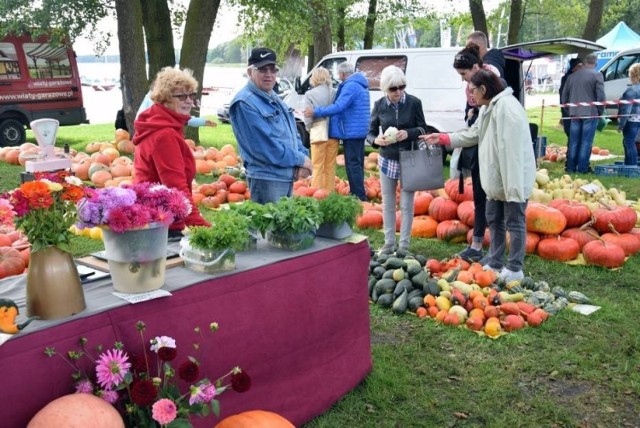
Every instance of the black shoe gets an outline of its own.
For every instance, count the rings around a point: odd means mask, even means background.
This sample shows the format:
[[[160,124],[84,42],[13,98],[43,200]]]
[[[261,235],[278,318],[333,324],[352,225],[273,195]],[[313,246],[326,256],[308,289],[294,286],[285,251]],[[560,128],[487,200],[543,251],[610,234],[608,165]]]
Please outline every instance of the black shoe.
[[[483,251],[474,249],[470,245],[462,251],[457,254],[457,256],[466,261],[470,263],[473,262],[479,262],[484,256]]]

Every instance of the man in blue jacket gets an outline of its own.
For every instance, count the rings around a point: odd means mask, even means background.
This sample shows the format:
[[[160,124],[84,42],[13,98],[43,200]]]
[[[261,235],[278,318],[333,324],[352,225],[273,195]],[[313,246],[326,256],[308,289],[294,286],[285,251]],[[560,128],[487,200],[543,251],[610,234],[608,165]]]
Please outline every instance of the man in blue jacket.
[[[323,117],[332,116],[329,125],[329,137],[342,140],[345,161],[345,165],[351,193],[361,200],[367,200],[364,184],[364,142],[367,135],[370,118],[370,101],[367,78],[361,73],[354,73],[354,66],[346,61],[337,65],[338,77],[342,82],[338,88],[334,103],[324,107],[306,107],[305,117]]]
[[[247,73],[249,80],[246,86],[239,91],[231,102],[229,113],[234,134],[237,140],[240,154],[247,172],[247,179],[252,200],[259,203],[277,202],[282,196],[291,196],[293,188],[293,181],[299,178],[306,178],[311,172],[312,166],[308,151],[303,145],[297,129],[293,114],[273,90],[277,77],[276,55],[273,50],[265,48],[254,48],[249,56]]]

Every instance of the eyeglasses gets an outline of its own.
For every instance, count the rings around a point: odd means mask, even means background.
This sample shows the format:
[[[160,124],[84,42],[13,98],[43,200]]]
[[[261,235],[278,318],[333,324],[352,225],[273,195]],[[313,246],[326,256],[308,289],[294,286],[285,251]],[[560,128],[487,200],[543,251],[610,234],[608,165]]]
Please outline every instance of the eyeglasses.
[[[187,99],[188,98],[192,100],[196,100],[197,96],[197,93],[195,92],[188,94],[180,94],[172,95],[173,98],[176,98],[180,100],[181,101],[186,101]]]
[[[390,92],[396,92],[405,90],[406,86],[407,85],[399,85],[401,86],[397,86],[389,87],[388,90]]]
[[[278,73],[279,70],[278,67],[274,66],[263,66],[263,67],[256,68],[258,67],[252,67],[253,70],[257,71],[262,74],[266,74],[268,72],[272,74],[274,74]]]

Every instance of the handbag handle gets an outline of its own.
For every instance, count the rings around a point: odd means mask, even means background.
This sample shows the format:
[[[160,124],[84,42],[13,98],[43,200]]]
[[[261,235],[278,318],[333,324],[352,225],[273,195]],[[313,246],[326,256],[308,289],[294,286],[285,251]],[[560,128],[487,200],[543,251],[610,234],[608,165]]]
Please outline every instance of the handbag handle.
[[[419,127],[417,128],[421,131],[420,132],[419,136],[420,135],[426,134],[426,132],[423,127]],[[415,150],[414,149],[414,144],[416,141],[415,139],[411,141],[411,151]]]

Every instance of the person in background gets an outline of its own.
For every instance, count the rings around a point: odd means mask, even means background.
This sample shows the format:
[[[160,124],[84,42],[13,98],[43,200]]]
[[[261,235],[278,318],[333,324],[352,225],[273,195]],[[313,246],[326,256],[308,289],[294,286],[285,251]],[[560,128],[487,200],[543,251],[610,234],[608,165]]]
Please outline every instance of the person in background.
[[[351,193],[361,200],[367,200],[364,184],[364,140],[367,135],[370,113],[370,102],[367,78],[361,73],[355,73],[353,65],[346,62],[338,64],[338,77],[343,82],[339,85],[334,103],[328,106],[315,108],[307,107],[304,112],[305,117],[331,117],[328,137],[342,140],[345,161],[345,165]]]
[[[633,166],[638,166],[638,153],[636,143],[636,137],[640,128],[640,104],[635,103],[631,104],[621,104],[618,111],[618,132],[623,133],[624,165]],[[631,100],[640,99],[640,63],[636,63],[631,66],[629,70],[629,77],[631,85],[626,89],[622,96],[621,100]]]
[[[487,223],[485,215],[486,201],[486,195],[482,187],[477,152],[477,148],[474,153],[473,146],[477,146],[477,139],[455,141],[457,142],[450,146],[455,149],[463,149],[463,154],[458,159],[458,170],[460,170],[460,189],[464,189],[463,184],[464,175],[471,176],[472,182],[474,209],[474,225],[472,243],[456,255],[469,262],[480,262],[484,256],[483,250],[483,241]],[[488,70],[499,76],[498,68],[484,63],[480,57],[479,47],[475,43],[470,43],[454,57],[453,67],[456,71],[467,84],[465,92],[467,100],[465,121],[470,128],[477,119],[480,106],[474,98],[468,83],[476,72],[480,70]],[[472,145],[466,147],[462,142]]]
[[[506,62],[502,51],[498,49],[489,49],[489,45],[487,37],[482,31],[473,31],[467,38],[467,45],[472,42],[479,47],[480,59],[486,64],[494,66],[497,70],[500,77],[505,77],[505,66]]]
[[[589,161],[599,117],[604,111],[604,106],[588,105],[582,106],[569,107],[570,125],[570,131],[565,170],[569,173],[586,173],[591,172]],[[606,98],[604,88],[604,82],[602,74],[595,70],[597,59],[597,54],[588,54],[584,59],[584,66],[571,74],[567,79],[561,95],[561,103],[581,103],[604,102]]]
[[[140,114],[134,124],[136,133],[132,141],[136,147],[134,159],[134,182],[157,182],[182,191],[192,204],[192,212],[182,221],[173,223],[169,229],[169,239],[180,239],[185,226],[210,226],[209,222],[202,217],[192,198],[192,182],[196,174],[195,161],[192,151],[184,141],[184,127],[189,119],[189,114],[197,95],[197,82],[193,77],[192,71],[188,69],[181,70],[171,67],[165,67],[157,74],[150,98],[154,104]]]
[[[275,51],[264,47],[252,49],[248,62],[247,75],[249,79],[246,86],[237,93],[231,102],[229,112],[232,127],[246,171],[252,201],[263,204],[277,201],[284,196],[291,196],[295,179],[308,177],[312,169],[312,165],[308,151],[303,145],[297,129],[293,113],[273,90],[278,72]]]
[[[313,166],[311,186],[326,190],[331,193],[335,187],[335,179],[336,159],[339,149],[339,141],[334,138],[330,138],[326,141],[316,142],[311,144],[311,158]],[[335,90],[332,86],[332,81],[330,73],[326,68],[318,67],[312,73],[310,79],[310,83],[313,88],[305,93],[305,105],[314,108],[328,106],[333,102],[335,95]],[[318,119],[314,121],[311,117],[305,117],[304,122],[308,132],[315,121],[324,119]]]
[[[523,278],[526,236],[525,210],[535,182],[536,164],[531,142],[528,118],[525,110],[516,98],[512,96],[513,92],[496,74],[485,70],[480,70],[472,76],[469,85],[475,99],[481,106],[477,121],[471,129],[451,134],[432,134],[419,137],[428,143],[445,145],[456,144],[465,139],[479,140],[479,163],[482,186],[487,196],[486,216],[490,232],[490,247],[487,262],[484,268],[499,272],[499,277],[507,282]],[[509,231],[509,253],[506,265],[504,261],[507,241],[506,235]]]
[[[579,58],[572,58],[569,62],[568,67],[566,73],[562,76],[560,84],[559,91],[561,97],[567,79],[572,73],[576,71],[583,66],[583,61]],[[568,138],[570,134],[570,124],[568,108],[564,107],[561,107],[561,122],[565,133]]]
[[[384,244],[380,250],[381,254],[390,254],[396,250],[396,190],[400,176],[400,169],[399,154],[401,150],[410,150],[414,144],[414,149],[418,148],[417,137],[425,133],[427,127],[420,99],[404,92],[407,84],[406,78],[402,70],[396,66],[386,66],[382,71],[380,79],[380,86],[385,96],[376,101],[373,107],[369,129],[366,139],[375,148],[379,148],[378,166],[380,171],[380,180],[382,196],[383,214]],[[400,198],[401,223],[399,245],[396,253],[400,256],[409,255],[409,249],[414,211],[414,192],[401,190]],[[389,127],[394,127],[398,130],[395,136],[389,137],[385,136],[385,132]]]

